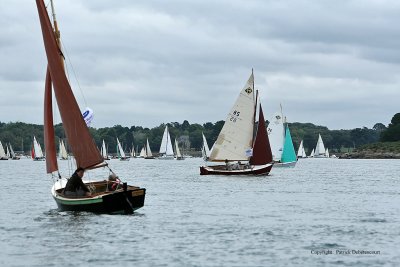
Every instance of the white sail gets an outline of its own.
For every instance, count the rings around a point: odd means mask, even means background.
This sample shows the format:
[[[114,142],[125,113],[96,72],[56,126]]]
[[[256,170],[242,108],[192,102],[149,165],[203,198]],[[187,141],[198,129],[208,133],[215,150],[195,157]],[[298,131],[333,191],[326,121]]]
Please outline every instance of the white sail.
[[[311,152],[309,157],[314,157],[315,153],[313,148],[312,152]]]
[[[10,150],[9,151],[9,147],[10,146],[6,145],[6,157],[9,158],[11,157]]]
[[[159,153],[165,156],[174,156],[174,154],[172,146],[171,138],[168,130],[168,126],[166,126],[165,129],[162,140],[160,148]]]
[[[103,139],[101,150],[101,154],[104,159],[108,159],[108,155],[105,143],[105,142]]]
[[[175,145],[176,157],[178,158],[182,157],[178,144],[177,140],[176,139],[175,137]]]
[[[152,157],[153,156],[150,148],[148,139],[147,138],[146,149],[146,157]]]
[[[303,144],[303,140],[302,139],[298,150],[297,157],[300,158],[305,158],[306,156]]]
[[[210,161],[217,161],[233,160],[244,161],[248,160],[248,155],[246,155],[246,151],[252,149],[253,134],[254,128],[255,105],[254,82],[254,77],[252,73],[246,84],[241,91],[235,103],[228,114],[223,127],[215,143],[210,155]]]
[[[37,141],[34,135],[34,147],[35,157],[38,158],[43,158],[44,156],[40,145]]]
[[[325,155],[325,157],[329,158],[330,156],[328,148],[326,148]]]
[[[59,146],[59,158],[62,159],[67,159],[68,157],[68,156],[63,140],[61,140]]]
[[[210,157],[210,153],[211,153],[205,136],[203,132],[202,134],[203,142],[202,151],[203,159],[206,160]]]
[[[0,140],[0,159],[6,159],[7,158],[6,155],[4,148]]]
[[[11,145],[11,143],[9,143],[10,152],[11,158],[15,158],[16,156],[16,155]]]
[[[314,157],[324,157],[325,155],[325,150],[324,143],[323,143],[321,135],[319,133],[319,135],[316,147],[314,153]]]
[[[274,161],[280,161],[282,156],[283,149],[285,137],[285,130],[283,117],[282,112],[276,112],[271,120],[271,121],[268,126],[267,133],[268,131],[268,136]]]
[[[117,137],[117,144],[119,152],[120,158],[126,158],[126,156],[118,139]]]
[[[140,152],[139,156],[142,158],[146,157],[145,146],[143,146]]]

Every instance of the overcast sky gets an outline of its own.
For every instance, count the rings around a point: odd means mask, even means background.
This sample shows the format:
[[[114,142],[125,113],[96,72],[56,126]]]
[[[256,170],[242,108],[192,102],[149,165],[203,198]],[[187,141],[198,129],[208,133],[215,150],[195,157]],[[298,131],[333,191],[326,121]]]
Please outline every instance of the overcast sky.
[[[67,58],[69,77],[81,110],[88,106],[95,112],[93,126],[97,128],[116,125],[153,127],[163,123],[187,120],[191,123],[215,122],[224,119],[254,67],[255,87],[259,90],[266,119],[271,118],[281,103],[289,122],[308,122],[334,129],[372,128],[376,122],[388,124],[394,114],[400,112],[400,15],[400,0],[349,0],[345,1],[311,0],[242,1],[230,0],[217,1],[153,0],[132,1],[80,0],[68,1],[54,0],[56,13]],[[0,0],[0,122],[18,121],[43,124],[43,100],[46,59],[35,0]],[[54,122],[61,122],[58,114]]]

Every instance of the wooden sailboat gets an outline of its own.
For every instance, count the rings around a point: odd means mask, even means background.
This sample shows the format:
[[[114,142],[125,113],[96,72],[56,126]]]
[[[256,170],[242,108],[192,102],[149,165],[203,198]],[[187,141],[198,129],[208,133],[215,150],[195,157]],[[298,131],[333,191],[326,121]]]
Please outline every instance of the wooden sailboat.
[[[58,31],[56,22],[54,22],[55,32],[54,32],[43,0],[36,0],[48,65],[47,70],[45,86],[44,109],[44,135],[46,154],[47,157],[46,164],[47,173],[51,173],[58,172],[58,167],[56,155],[54,130],[52,108],[52,85],[54,91],[64,129],[70,145],[71,151],[75,159],[77,167],[80,167],[86,170],[102,167],[108,167],[95,144],[93,139],[83,118],[63,68],[63,63],[60,57],[62,53],[56,38]],[[59,178],[53,185],[51,192],[60,210],[85,211],[104,213],[131,213],[144,205],[145,193],[145,189],[123,183],[122,188],[111,191],[109,190],[108,183],[104,178],[97,182],[86,183],[92,192],[91,196],[77,197],[68,197],[64,195],[64,188],[67,181],[58,173]]]
[[[161,155],[157,158],[160,159],[174,159],[174,151],[173,151],[171,138],[168,130],[168,126],[166,126],[164,131],[162,141],[160,147],[159,154]]]
[[[224,125],[214,145],[209,158],[209,162],[224,162],[225,165],[200,166],[200,175],[267,175],[270,171],[272,167],[272,155],[266,130],[264,116],[260,105],[258,128],[255,135],[255,118],[257,103],[254,88],[254,77],[252,73],[245,86],[241,91],[237,99],[228,115]]]
[[[179,148],[178,143],[175,137],[175,144],[176,160],[183,160],[185,159],[182,155]]]
[[[118,158],[122,161],[129,161],[130,158],[126,156],[124,151],[120,143],[118,137],[117,139],[117,152]]]
[[[32,159],[35,161],[43,161],[45,160],[42,149],[40,143],[38,143],[35,137],[36,136],[34,136],[32,148],[31,153]]]

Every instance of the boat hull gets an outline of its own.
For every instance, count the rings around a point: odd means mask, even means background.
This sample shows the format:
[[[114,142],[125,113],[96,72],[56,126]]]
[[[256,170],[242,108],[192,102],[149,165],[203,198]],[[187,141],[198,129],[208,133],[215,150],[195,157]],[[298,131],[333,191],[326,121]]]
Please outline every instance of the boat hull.
[[[55,200],[60,211],[84,211],[98,213],[104,213],[111,214],[115,213],[122,214],[131,214],[136,210],[144,206],[144,204],[146,189],[131,186],[127,186],[126,190],[121,189],[114,191],[109,191],[96,193],[91,196],[79,197],[67,197],[60,193],[62,189],[55,190],[53,186],[52,193],[53,197]]]
[[[232,170],[226,169],[226,165],[205,166],[201,166],[200,169],[200,175],[268,175],[271,170],[273,165],[271,164],[264,164],[266,165],[261,165],[251,166],[251,168],[235,170]]]
[[[274,163],[274,167],[295,167],[295,166],[297,162],[298,161],[295,161],[291,162],[284,162],[286,163],[276,162]]]

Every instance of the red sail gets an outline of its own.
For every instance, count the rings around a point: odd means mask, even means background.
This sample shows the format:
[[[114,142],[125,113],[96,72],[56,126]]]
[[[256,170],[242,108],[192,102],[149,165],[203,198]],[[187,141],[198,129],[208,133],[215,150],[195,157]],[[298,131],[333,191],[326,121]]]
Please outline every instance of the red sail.
[[[47,173],[51,173],[58,170],[57,160],[56,157],[55,136],[53,123],[52,102],[52,91],[51,78],[49,68],[47,68],[46,79],[45,84],[44,107],[44,139],[46,155],[46,165]]]
[[[263,113],[261,105],[260,106],[260,110],[259,114],[258,127],[256,136],[253,147],[253,155],[250,160],[250,164],[255,165],[262,165],[267,164],[272,162],[272,153],[265,125],[265,122]]]
[[[32,159],[36,159],[35,158],[34,146],[32,143],[31,154]]]
[[[36,0],[42,31],[49,69],[54,88],[55,95],[63,124],[63,126],[78,167],[89,168],[104,162],[94,142],[84,121],[80,110],[65,74],[60,58],[60,51],[56,42],[56,39],[44,4],[42,0]]]

